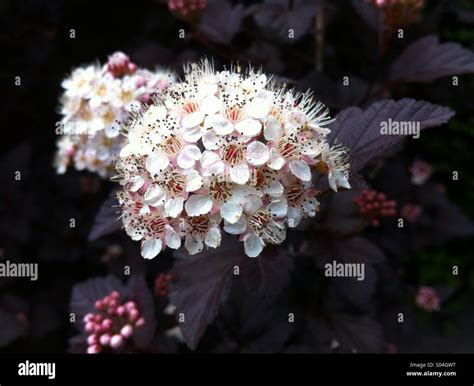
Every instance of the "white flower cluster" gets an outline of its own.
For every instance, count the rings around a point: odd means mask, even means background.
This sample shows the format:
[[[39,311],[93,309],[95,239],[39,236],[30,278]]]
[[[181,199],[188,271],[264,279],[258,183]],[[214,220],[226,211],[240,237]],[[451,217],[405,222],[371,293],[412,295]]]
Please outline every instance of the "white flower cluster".
[[[132,118],[128,127],[128,141],[116,162],[118,177],[123,188],[118,194],[124,226],[128,235],[135,240],[141,240],[143,258],[152,259],[167,246],[174,249],[180,248],[182,240],[189,254],[199,253],[205,246],[215,248],[220,245],[222,231],[239,236],[244,245],[245,253],[252,258],[258,256],[266,244],[281,244],[286,236],[286,226],[295,227],[304,216],[314,216],[318,209],[317,192],[314,182],[318,175],[328,175],[330,185],[336,192],[338,187],[350,188],[348,181],[349,164],[346,150],[340,146],[330,147],[326,139],[329,130],[323,127],[331,121],[322,105],[313,101],[310,93],[300,94],[274,84],[265,74],[249,69],[244,75],[237,66],[227,71],[215,72],[211,63],[204,59],[200,64],[191,64],[185,68],[185,79],[172,85],[159,95],[154,104]]]
[[[55,160],[55,166],[58,173],[64,173],[69,166],[73,166],[78,170],[86,169],[92,172],[96,172],[104,178],[111,176],[114,171],[113,161],[123,146],[126,139],[120,132],[120,123],[128,118],[130,112],[134,109],[140,109],[143,102],[149,102],[152,94],[165,88],[169,85],[171,76],[169,72],[158,70],[154,72],[143,69],[137,69],[136,65],[131,63],[127,55],[117,52],[109,57],[108,63],[101,67],[97,65],[91,65],[75,69],[70,76],[61,83],[65,91],[61,98],[60,112],[63,117],[56,125],[56,133],[61,136],[57,143],[58,148]]]

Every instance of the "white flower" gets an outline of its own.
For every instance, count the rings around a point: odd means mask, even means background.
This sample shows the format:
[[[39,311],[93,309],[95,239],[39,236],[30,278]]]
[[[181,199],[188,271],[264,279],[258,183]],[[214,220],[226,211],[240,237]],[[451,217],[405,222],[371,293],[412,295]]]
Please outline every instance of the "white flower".
[[[65,79],[62,84],[65,91],[60,100],[61,104],[60,111],[63,117],[60,122],[61,128],[61,137],[58,141],[58,152],[55,158],[55,165],[58,173],[64,173],[69,165],[79,170],[85,169],[97,173],[104,178],[110,177],[113,173],[113,163],[122,148],[127,140],[121,133],[121,124],[127,120],[130,116],[140,110],[143,102],[150,103],[150,94],[156,91],[161,93],[168,85],[172,78],[169,73],[158,70],[154,72],[138,69],[131,63],[126,55],[121,53],[117,53],[109,58],[109,63],[102,67],[96,66],[90,66],[74,70],[70,78]],[[197,159],[195,152],[189,155],[185,151],[182,156],[185,160],[182,165],[191,158]]]
[[[347,189],[351,188],[349,181],[349,170],[350,164],[348,160],[348,149],[343,147],[340,145],[335,145],[330,148],[328,144],[324,149],[321,155],[321,160],[322,168],[327,170],[329,186],[336,192],[339,186]]]
[[[89,66],[85,68],[78,68],[73,71],[71,77],[64,80],[61,85],[65,90],[65,96],[73,98],[77,97],[81,98],[85,97],[91,92],[94,82],[99,78],[100,74],[100,69],[94,66]]]
[[[220,245],[222,236],[221,235],[221,229],[219,225],[221,221],[220,217],[216,215],[206,214],[192,217],[186,217],[181,220],[180,229],[181,234],[184,239],[184,244],[186,249],[191,256],[202,251],[205,246],[212,248],[216,248]]]
[[[299,94],[276,85],[265,75],[250,68],[244,75],[238,66],[226,71],[216,72],[210,62],[205,61],[185,67],[184,81],[173,83],[154,100],[154,104],[142,110],[133,112],[132,117],[126,128],[127,137],[116,164],[119,181],[123,189],[122,197],[132,197],[126,200],[120,199],[126,231],[134,240],[142,240],[142,253],[147,258],[153,258],[168,244],[172,249],[184,243],[184,247],[191,256],[207,248],[216,248],[221,244],[222,231],[238,236],[243,243],[245,253],[250,257],[257,257],[268,244],[281,244],[286,238],[286,226],[295,227],[304,216],[314,217],[319,209],[316,173],[327,174],[331,187],[348,186],[348,166],[344,149],[337,147],[330,148],[326,138],[330,130],[324,127],[331,120],[321,104],[314,102],[310,93]],[[159,234],[155,225],[149,221],[158,221]]]

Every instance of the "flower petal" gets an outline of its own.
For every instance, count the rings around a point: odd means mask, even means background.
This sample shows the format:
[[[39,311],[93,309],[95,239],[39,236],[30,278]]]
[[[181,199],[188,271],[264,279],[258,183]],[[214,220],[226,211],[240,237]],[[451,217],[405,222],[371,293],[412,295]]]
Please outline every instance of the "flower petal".
[[[178,155],[177,159],[177,163],[180,168],[186,169],[190,168],[194,166],[196,160],[200,160],[199,159],[201,155],[200,149],[195,145],[186,145],[181,151]]]
[[[203,113],[208,115],[213,114],[220,110],[222,103],[220,99],[213,95],[208,95],[202,99],[200,105],[200,109]]]
[[[269,160],[270,154],[268,147],[263,143],[259,141],[254,141],[247,146],[246,155],[248,162],[252,165],[257,166],[265,164]]]
[[[161,251],[162,247],[162,240],[158,238],[154,239],[149,239],[144,241],[141,246],[141,255],[146,259],[152,259],[158,255]]]
[[[286,200],[287,199],[279,199],[281,200],[276,200],[271,202],[268,206],[268,211],[276,217],[279,218],[285,217],[287,213],[288,207]]]
[[[174,249],[178,249],[180,247],[181,243],[181,239],[177,233],[171,226],[167,225],[166,228],[166,245],[170,248]]]
[[[244,233],[247,228],[247,221],[245,215],[241,215],[240,219],[235,223],[233,224],[226,222],[223,228],[227,233],[234,235],[239,235],[243,233]]]
[[[289,227],[292,228],[296,227],[299,223],[303,217],[303,211],[298,207],[290,207],[292,206],[288,207],[287,216],[287,222]]]
[[[185,184],[186,188],[186,192],[193,192],[201,188],[202,186],[202,178],[198,171],[194,170],[190,170],[186,175],[186,182]]]
[[[157,155],[155,154],[151,154],[147,156],[146,164],[146,168],[150,173],[152,176],[156,174],[159,174],[168,167],[169,163],[169,159],[166,155],[162,154]]]
[[[181,214],[183,207],[184,200],[183,197],[172,197],[167,200],[164,207],[166,212],[169,217],[175,218]]]
[[[240,122],[239,122],[235,125],[235,129],[243,135],[251,137],[257,136],[261,132],[262,124],[258,121],[252,118],[248,118],[244,120]]]
[[[234,131],[234,125],[228,120],[220,114],[216,114],[207,117],[205,121],[205,127],[208,129],[213,129],[216,134],[221,135],[228,135]]]
[[[130,188],[130,191],[135,192],[137,192],[143,185],[145,181],[144,177],[140,176],[141,175],[137,175],[133,177],[132,178],[132,184]]]
[[[271,116],[270,115],[267,119],[264,129],[264,136],[267,141],[277,141],[281,138],[282,134],[282,127],[280,123],[275,117]]]
[[[243,184],[247,183],[250,177],[250,172],[249,168],[247,164],[241,164],[233,166],[230,169],[230,179],[237,184],[243,185]]]
[[[192,194],[188,199],[185,204],[185,208],[188,215],[192,217],[201,215],[209,213],[213,205],[213,201],[207,196],[196,194]]]
[[[194,143],[198,141],[202,136],[202,130],[201,126],[197,125],[198,126],[186,127],[181,129],[180,132],[181,136],[186,142],[190,143]]]
[[[157,206],[163,205],[165,201],[165,192],[158,186],[154,184],[150,184],[152,185],[149,185],[143,197],[146,204],[156,207]]]
[[[220,245],[221,241],[221,233],[218,227],[214,226],[209,229],[205,237],[204,241],[206,245],[212,248],[216,248]]]
[[[256,257],[262,252],[264,245],[261,239],[256,235],[252,233],[253,234],[249,234],[244,237],[244,247],[246,255],[250,257]]]
[[[278,181],[272,181],[272,183],[267,187],[263,189],[263,191],[266,195],[267,194],[272,197],[277,197],[281,196],[284,192],[284,188],[282,184]]]
[[[200,239],[196,239],[189,235],[185,237],[185,247],[189,254],[192,255],[199,253],[203,250],[204,244],[203,246],[203,241]]]
[[[203,169],[202,172],[203,176],[209,176],[213,174],[217,175],[223,173],[225,169],[225,165],[221,159],[218,154],[212,151],[204,151],[201,157],[200,163]]]
[[[294,176],[295,175],[298,178],[303,181],[311,181],[311,172],[310,168],[306,162],[302,160],[294,160],[290,162],[289,166],[290,170]]]
[[[208,150],[214,150],[219,149],[219,142],[218,137],[216,133],[213,129],[209,129],[203,134],[202,139],[202,140],[204,147]]]
[[[198,126],[204,120],[205,114],[201,111],[196,111],[192,113],[184,116],[182,118],[181,124],[184,129]]]
[[[220,209],[220,213],[223,219],[224,218],[228,223],[232,224],[236,223],[240,218],[243,212],[242,208],[239,204],[230,202],[227,202],[223,203]]]
[[[258,92],[255,96],[250,103],[248,110],[248,115],[252,117],[257,119],[261,119],[268,115],[273,104],[273,93],[269,91],[265,91],[261,90],[263,91]]]
[[[268,164],[269,167],[275,170],[278,170],[282,169],[286,162],[284,158],[278,154],[278,152],[275,148],[271,148],[270,151],[270,158]]]

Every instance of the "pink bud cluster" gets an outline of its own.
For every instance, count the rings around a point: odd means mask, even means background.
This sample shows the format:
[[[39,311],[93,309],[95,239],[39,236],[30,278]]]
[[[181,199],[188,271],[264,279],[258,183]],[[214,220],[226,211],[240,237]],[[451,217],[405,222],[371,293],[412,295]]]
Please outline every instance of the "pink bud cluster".
[[[206,6],[206,0],[168,0],[168,9],[173,12],[183,17],[187,17],[190,14],[198,12],[203,10]]]
[[[375,227],[379,225],[379,219],[382,217],[394,216],[396,213],[396,202],[392,200],[388,200],[384,193],[363,189],[361,193],[354,198],[354,202],[359,208],[361,214],[371,225]]]
[[[136,64],[131,62],[129,57],[125,54],[121,52],[116,52],[108,57],[108,61],[106,67],[108,72],[112,74],[115,77],[120,77],[127,74],[131,74],[135,72],[137,68]]]
[[[95,308],[99,313],[89,313],[84,316],[85,330],[88,335],[87,342],[88,346],[87,353],[92,354],[102,352],[108,349],[117,350],[123,347],[127,339],[133,336],[136,329],[144,325],[145,321],[138,310],[136,303],[132,301],[128,301],[123,304],[120,301],[120,294],[116,291],[114,291],[102,299],[95,302]]]
[[[440,310],[440,300],[439,296],[434,288],[430,287],[423,286],[418,289],[415,300],[417,306],[421,309],[425,311],[431,312]]]

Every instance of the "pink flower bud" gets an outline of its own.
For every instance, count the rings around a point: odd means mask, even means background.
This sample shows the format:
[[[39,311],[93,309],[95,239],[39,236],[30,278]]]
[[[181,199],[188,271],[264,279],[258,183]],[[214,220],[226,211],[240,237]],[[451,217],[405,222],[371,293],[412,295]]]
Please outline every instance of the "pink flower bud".
[[[101,350],[100,346],[98,345],[92,345],[87,348],[87,353],[90,354],[95,354],[100,352]]]
[[[91,335],[89,335],[87,339],[87,342],[89,346],[95,345],[97,342],[97,335],[93,334]]]
[[[143,318],[139,318],[136,323],[136,326],[139,327],[144,326],[145,322],[144,318],[142,317]]]
[[[92,322],[87,322],[85,326],[85,331],[88,332],[94,332],[95,328],[95,324]]]
[[[115,349],[119,348],[121,347],[123,343],[123,339],[121,335],[117,334],[113,336],[110,341],[110,346]]]
[[[104,306],[104,305],[103,301],[99,300],[98,299],[95,303],[95,308],[98,310],[102,310]]]
[[[123,306],[118,306],[116,310],[118,316],[122,316],[124,315],[126,310],[125,309]]]
[[[107,318],[102,321],[101,325],[104,330],[109,330],[112,326],[113,323],[111,319]]]
[[[138,319],[139,315],[139,313],[137,309],[133,309],[129,311],[129,320],[134,321],[136,321]]]
[[[110,344],[111,338],[110,334],[104,334],[100,337],[99,341],[102,346],[109,346]]]
[[[129,338],[133,333],[133,327],[130,325],[126,325],[124,326],[123,326],[120,332],[121,335],[125,338]]]

